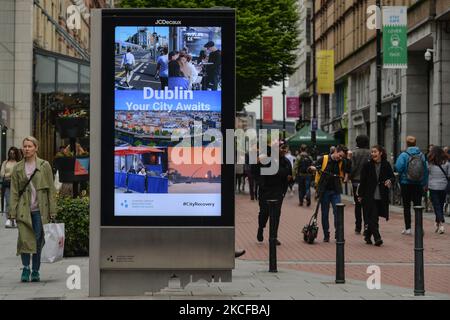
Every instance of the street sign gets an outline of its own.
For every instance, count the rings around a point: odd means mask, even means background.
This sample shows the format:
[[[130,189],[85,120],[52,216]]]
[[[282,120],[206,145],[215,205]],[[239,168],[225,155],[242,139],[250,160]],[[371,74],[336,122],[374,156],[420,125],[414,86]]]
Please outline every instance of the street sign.
[[[406,69],[408,61],[407,36],[407,7],[401,6],[390,6],[386,7],[383,7],[383,68],[400,69]]]
[[[317,131],[318,129],[318,120],[317,118],[313,118],[311,121],[311,131]]]

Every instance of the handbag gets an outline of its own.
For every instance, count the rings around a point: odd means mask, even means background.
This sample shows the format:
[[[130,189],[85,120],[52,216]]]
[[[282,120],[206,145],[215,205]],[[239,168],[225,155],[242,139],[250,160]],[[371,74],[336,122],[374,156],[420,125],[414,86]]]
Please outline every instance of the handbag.
[[[448,176],[447,175],[445,171],[444,170],[441,165],[438,165],[439,169],[440,168],[444,175],[447,179],[447,186],[445,190],[448,195],[450,192],[450,177]]]

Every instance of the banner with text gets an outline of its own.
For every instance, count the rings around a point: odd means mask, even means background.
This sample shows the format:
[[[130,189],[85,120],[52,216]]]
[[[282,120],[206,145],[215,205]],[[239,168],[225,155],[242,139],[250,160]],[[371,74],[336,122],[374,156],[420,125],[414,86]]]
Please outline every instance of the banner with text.
[[[403,69],[407,68],[408,59],[407,38],[407,7],[401,6],[388,6],[383,8],[383,67],[393,69]]]
[[[292,96],[288,96],[286,99],[286,101],[287,113],[286,111],[287,118],[299,118],[301,113],[300,110],[300,99],[297,95],[297,97]]]
[[[273,97],[269,96],[265,96],[267,97],[263,97],[263,123],[265,123],[269,124],[273,123]]]
[[[334,82],[334,50],[321,50],[317,52],[317,94],[333,94],[335,89]]]

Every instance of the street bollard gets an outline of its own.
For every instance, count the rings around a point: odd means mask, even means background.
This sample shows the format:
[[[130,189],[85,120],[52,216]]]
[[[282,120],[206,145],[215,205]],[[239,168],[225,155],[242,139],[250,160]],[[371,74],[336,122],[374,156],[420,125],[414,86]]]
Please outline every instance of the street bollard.
[[[424,206],[414,206],[415,214],[415,230],[414,267],[414,296],[425,296],[424,279],[424,258],[423,254],[424,250],[423,245],[423,214]]]
[[[341,203],[337,204],[336,228],[336,278],[335,282],[338,284],[345,283],[345,267],[344,246],[345,242],[344,235],[344,209],[345,205]]]
[[[277,205],[278,200],[267,200],[267,204],[268,206],[270,223],[269,228],[269,272],[277,272],[277,263],[276,242],[277,238],[276,237],[276,224],[275,209],[275,205]]]

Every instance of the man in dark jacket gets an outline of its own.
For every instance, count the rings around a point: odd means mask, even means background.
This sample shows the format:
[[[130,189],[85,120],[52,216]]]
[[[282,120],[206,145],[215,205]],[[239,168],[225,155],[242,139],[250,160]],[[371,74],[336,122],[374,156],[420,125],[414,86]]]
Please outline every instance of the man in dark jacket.
[[[369,137],[365,135],[360,135],[356,137],[356,142],[357,148],[353,151],[352,160],[352,165],[351,169],[350,178],[352,184],[355,206],[355,233],[360,235],[362,228],[362,224],[364,221],[364,230],[368,229],[367,228],[367,218],[365,214],[361,204],[358,200],[357,193],[358,186],[360,185],[362,167],[370,160]]]
[[[278,228],[280,219],[282,203],[290,182],[292,179],[292,167],[290,161],[285,156],[287,152],[287,145],[281,145],[280,148],[278,163],[278,170],[276,174],[272,175],[263,175],[262,173],[259,180],[260,184],[259,200],[260,210],[258,219],[259,223],[257,235],[257,240],[262,243],[263,239],[263,232],[269,218],[269,206],[266,200],[275,200],[277,201],[274,207],[276,221],[275,222],[275,235],[277,238],[278,232]],[[281,244],[277,239],[275,244],[279,245]]]

